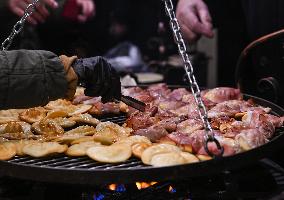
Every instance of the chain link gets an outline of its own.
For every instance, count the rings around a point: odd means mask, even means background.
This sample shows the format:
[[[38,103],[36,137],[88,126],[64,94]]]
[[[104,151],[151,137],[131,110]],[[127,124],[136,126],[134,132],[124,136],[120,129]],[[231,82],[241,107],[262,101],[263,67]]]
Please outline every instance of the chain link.
[[[209,142],[214,142],[219,150],[220,150],[220,155],[224,154],[223,153],[223,148],[220,144],[218,140],[214,137],[214,133],[209,122],[206,108],[202,100],[201,96],[201,92],[199,88],[198,84],[194,75],[193,67],[188,54],[187,52],[187,48],[182,35],[180,28],[180,26],[175,14],[173,5],[172,0],[161,0],[164,1],[166,12],[170,19],[170,26],[173,32],[174,38],[183,61],[185,70],[186,73],[190,84],[190,87],[196,103],[197,102],[199,115],[204,125],[205,133],[205,149],[209,155],[217,156],[215,155],[209,150],[208,145]]]
[[[30,4],[29,4],[25,10],[24,14],[20,20],[15,24],[10,34],[4,41],[1,45],[1,50],[7,50],[11,45],[15,36],[21,32],[24,26],[25,22],[30,15],[34,12],[36,5],[40,0],[35,0]]]

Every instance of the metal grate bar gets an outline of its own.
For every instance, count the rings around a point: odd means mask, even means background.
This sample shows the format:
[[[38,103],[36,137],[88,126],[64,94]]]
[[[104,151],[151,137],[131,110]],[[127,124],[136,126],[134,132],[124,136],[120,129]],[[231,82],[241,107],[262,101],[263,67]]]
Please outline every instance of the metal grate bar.
[[[137,165],[141,164],[141,161],[134,161],[130,163],[126,163],[124,162],[123,164],[113,165],[109,167],[106,168],[106,170],[120,168],[128,168],[128,169],[137,167]],[[144,168],[145,166],[144,164],[144,166],[142,165]]]
[[[32,158],[28,157],[20,157],[16,156],[12,159],[14,160],[10,160],[7,162],[11,162],[12,161],[16,163],[16,162],[20,162],[21,163],[25,161],[28,161]]]
[[[86,157],[70,158],[71,157],[62,156],[62,157],[39,159],[41,158],[36,158],[26,157],[25,159],[21,159],[17,158],[9,161],[10,162],[19,164],[30,165],[45,167],[63,168],[68,169],[87,169],[91,170],[100,169],[106,170],[124,168],[130,169],[134,168],[138,168],[147,167],[146,165],[143,165],[141,161],[135,158],[132,158],[128,160],[123,163],[112,164],[102,163],[89,159],[91,158]]]
[[[77,162],[77,160],[72,162],[72,163],[61,164],[61,167],[68,168],[76,168],[81,166],[85,168],[89,166],[93,166],[95,163],[96,162],[92,160],[87,158],[88,157],[84,157],[84,160],[80,161],[82,160],[78,160]]]
[[[39,165],[46,165],[57,162],[62,162],[67,159],[65,158],[67,157],[53,158],[49,157],[44,159],[45,160],[41,159],[35,159],[31,157],[30,156],[30,160],[22,162],[20,163],[23,164]]]
[[[100,121],[104,122],[109,121],[116,123],[117,123],[121,124],[125,122],[127,118],[126,116],[116,116],[118,117],[113,117],[100,119]]]
[[[67,158],[67,160],[61,162],[57,162],[49,164],[48,166],[53,167],[62,167],[66,168],[66,166],[71,166],[69,165],[78,166],[83,164],[81,163],[91,162],[91,160],[80,160],[72,158],[70,159],[71,158]]]

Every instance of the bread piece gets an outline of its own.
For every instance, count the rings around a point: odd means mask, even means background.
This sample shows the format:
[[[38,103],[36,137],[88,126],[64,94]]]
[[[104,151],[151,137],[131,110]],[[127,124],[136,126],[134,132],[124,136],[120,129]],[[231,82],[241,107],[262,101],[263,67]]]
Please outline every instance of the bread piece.
[[[180,152],[181,156],[185,158],[186,162],[186,163],[190,163],[199,162],[199,159],[194,155],[190,153],[186,152],[181,152],[181,154]]]
[[[125,138],[121,138],[117,143],[129,143],[130,145],[134,145],[136,143],[144,143],[148,144],[149,147],[152,143],[147,137],[138,135],[133,135]]]
[[[16,149],[16,155],[20,156],[24,156],[25,154],[23,152],[23,147],[26,145],[35,143],[38,141],[32,140],[16,140],[18,141],[13,141],[14,145],[15,143]]]
[[[132,129],[123,127],[116,124],[112,122],[100,122],[96,127],[96,132],[94,135],[94,140],[102,143],[103,144],[111,144],[129,136],[132,131]]]
[[[70,120],[72,120],[76,122],[77,123],[89,124],[90,125],[95,126],[101,122],[97,119],[92,117],[90,114],[85,113],[83,114],[75,115],[71,117],[70,116]]]
[[[91,136],[82,136],[72,141],[71,144],[72,145],[82,143],[80,142],[94,141],[93,137]]]
[[[146,149],[151,146],[151,144],[143,142],[137,142],[139,143],[134,143],[131,148],[132,150],[132,154],[136,157],[141,158],[142,154],[145,150]]]
[[[165,153],[176,152],[181,152],[181,150],[176,146],[168,144],[157,144],[152,146],[151,146],[144,151],[143,152],[141,158],[142,162],[145,164],[151,165],[151,161],[153,156],[157,154]]]
[[[0,160],[8,160],[12,158],[16,155],[16,148],[15,144],[14,144],[11,142],[5,142],[0,144]]]
[[[110,146],[102,146],[92,147],[87,150],[87,154],[90,158],[100,162],[109,163],[116,163],[123,162],[127,160],[131,157],[132,152],[131,150],[131,146],[125,143],[120,143],[122,144],[114,144]]]
[[[34,107],[36,108],[31,108],[24,111],[19,114],[19,118],[24,121],[31,124],[41,120],[45,118],[46,117],[46,113],[47,111],[42,107]]]
[[[68,147],[67,145],[61,145],[56,142],[39,142],[30,144],[24,146],[22,150],[24,154],[29,155],[33,157],[42,157],[50,155],[56,153],[62,153],[66,151]]]
[[[186,163],[186,159],[178,152],[168,152],[166,153],[162,153],[153,155],[153,157],[151,159],[150,164],[156,167],[170,166],[175,165],[185,164]]]
[[[75,145],[70,146],[66,152],[67,155],[70,156],[85,156],[86,154],[87,149],[88,149],[95,146],[101,146],[101,144],[93,141],[88,141],[86,142],[82,142],[78,144],[73,144]]]

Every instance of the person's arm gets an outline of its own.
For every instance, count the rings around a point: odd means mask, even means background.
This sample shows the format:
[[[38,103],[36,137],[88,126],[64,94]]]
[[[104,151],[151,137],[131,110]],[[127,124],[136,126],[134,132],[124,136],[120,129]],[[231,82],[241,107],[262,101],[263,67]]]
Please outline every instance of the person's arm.
[[[86,86],[85,94],[89,96],[102,96],[102,101],[108,101],[114,98],[119,98],[121,94],[121,88],[120,79],[116,72],[108,62],[103,58],[98,56],[84,59],[79,59],[75,56],[69,57],[63,55],[59,57],[52,52],[37,50],[16,50],[12,51],[0,51],[0,109],[17,108],[24,108],[44,105],[50,101],[60,98],[72,99],[76,90],[78,80]]]
[[[188,41],[192,41],[196,40],[202,35],[203,35],[210,38],[213,37],[212,25],[212,21],[207,5],[202,1],[204,0],[179,0],[177,7],[176,14],[177,12],[177,18],[180,24],[183,35]]]
[[[67,92],[68,84],[66,77],[66,73],[60,60],[56,55],[50,52],[44,51],[14,50],[16,51],[0,51],[0,109],[13,108],[20,108],[44,105],[51,100],[53,100],[64,97]]]

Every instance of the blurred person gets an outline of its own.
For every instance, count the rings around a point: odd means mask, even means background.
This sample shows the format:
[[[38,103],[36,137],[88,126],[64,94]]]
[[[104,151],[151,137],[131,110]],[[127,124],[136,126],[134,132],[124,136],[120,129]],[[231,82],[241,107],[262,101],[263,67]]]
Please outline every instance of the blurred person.
[[[239,0],[239,2],[243,11],[242,15],[243,14],[246,21],[246,25],[248,37],[250,41],[272,32],[276,31],[283,28],[284,22],[284,14],[282,13],[282,9],[284,5],[284,2],[280,0]],[[199,0],[179,0],[177,7],[177,17],[181,23],[181,27],[185,37],[190,41],[193,41],[197,39],[202,35],[211,38],[213,37],[213,24],[210,12],[206,3],[207,1]],[[209,7],[212,3],[217,3],[211,1],[211,3],[208,2]],[[224,18],[218,20],[229,20]],[[235,8],[239,10],[239,7]]]
[[[60,54],[76,55],[80,56],[82,54],[85,55],[84,52],[81,53],[78,43],[84,35],[85,27],[90,20],[95,16],[96,10],[95,4],[93,0],[42,0],[37,5],[35,10],[32,15],[28,18],[23,30],[15,40],[12,49],[45,49]],[[3,25],[2,33],[0,37],[2,41],[9,35],[13,26],[16,22],[23,14],[28,4],[32,3],[32,0],[6,0],[0,2],[0,20]],[[52,43],[50,40],[52,37]]]
[[[90,18],[94,16],[95,12],[95,5],[93,1],[91,0],[41,0],[37,5],[35,10],[31,16],[26,20],[35,26],[39,23],[44,23],[46,19],[50,14],[49,8],[50,9],[57,9],[59,4],[65,3],[65,8],[63,11],[63,16],[79,22],[84,22],[88,20],[88,18]],[[4,0],[3,4],[4,3],[6,2],[8,6],[7,6],[10,11],[16,15],[20,17],[22,17],[27,6],[33,2],[33,0]]]
[[[38,3],[34,12],[27,20],[29,22],[34,25],[38,24],[39,23],[44,23],[45,20],[50,14],[47,8],[47,6],[53,9],[55,9],[58,7],[58,3],[54,0],[43,0],[43,1]],[[22,17],[24,14],[25,10],[32,1],[33,0],[6,0],[7,4],[8,4],[8,8],[11,12],[19,17]]]
[[[225,0],[212,1],[206,0],[179,0],[177,7],[177,17],[180,23],[183,34],[187,41],[192,42],[198,40],[202,36],[213,38],[213,26],[218,28],[218,85],[235,86],[235,67],[237,63],[237,60],[241,52],[249,43],[258,38],[265,35],[281,29],[284,27],[284,15],[282,10],[284,7],[284,1],[278,0],[233,0],[229,1]]]
[[[121,88],[120,79],[116,72],[108,62],[103,57],[92,57],[83,59],[79,59],[75,56],[69,57],[64,55],[58,56],[51,52],[39,50],[15,50],[13,51],[0,51],[0,109],[17,108],[24,108],[43,105],[47,104],[49,101],[61,98],[72,99],[75,93],[78,82],[85,86],[85,95],[90,96],[101,96],[103,102],[109,101],[115,98],[120,98],[121,92]]]

